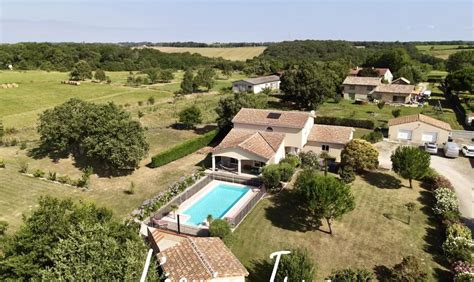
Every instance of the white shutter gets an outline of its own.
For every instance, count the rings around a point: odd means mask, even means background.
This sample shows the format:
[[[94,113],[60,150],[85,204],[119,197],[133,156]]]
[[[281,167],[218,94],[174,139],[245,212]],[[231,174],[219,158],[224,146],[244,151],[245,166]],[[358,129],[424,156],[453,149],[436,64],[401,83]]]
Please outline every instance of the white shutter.
[[[423,132],[422,134],[422,138],[421,138],[423,142],[436,142],[437,140],[437,133],[435,132]]]
[[[412,132],[411,130],[399,130],[398,132],[397,139],[406,140],[411,140]]]

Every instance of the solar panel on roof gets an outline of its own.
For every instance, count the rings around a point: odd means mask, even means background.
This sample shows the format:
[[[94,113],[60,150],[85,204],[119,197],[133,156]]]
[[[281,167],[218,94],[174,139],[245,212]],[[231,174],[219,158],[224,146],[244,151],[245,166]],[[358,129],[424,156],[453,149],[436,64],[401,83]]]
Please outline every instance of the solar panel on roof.
[[[268,114],[267,117],[267,118],[274,119],[279,119],[281,115],[281,113],[274,113],[272,112]]]

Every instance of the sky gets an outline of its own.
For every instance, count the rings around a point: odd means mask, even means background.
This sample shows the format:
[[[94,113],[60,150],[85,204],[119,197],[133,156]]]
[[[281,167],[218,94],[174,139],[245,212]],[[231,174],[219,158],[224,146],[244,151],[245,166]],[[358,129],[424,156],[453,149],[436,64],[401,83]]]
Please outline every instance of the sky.
[[[414,0],[316,0],[312,1],[290,0],[171,0],[167,1],[159,0],[28,0],[0,0],[0,43],[10,43],[31,41],[42,42],[162,42],[191,41],[211,43],[216,42],[263,42],[305,39],[338,39],[354,41],[372,40],[377,41],[430,41],[453,40],[474,40],[474,1],[456,0]]]

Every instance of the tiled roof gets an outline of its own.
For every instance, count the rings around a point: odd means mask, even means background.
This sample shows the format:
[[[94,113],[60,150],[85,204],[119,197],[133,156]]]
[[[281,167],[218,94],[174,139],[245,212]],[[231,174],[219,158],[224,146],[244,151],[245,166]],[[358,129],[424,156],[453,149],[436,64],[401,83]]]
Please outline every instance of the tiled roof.
[[[403,77],[400,77],[392,81],[392,84],[400,84],[398,83],[405,84],[409,84],[411,83],[410,80],[407,79]]]
[[[241,129],[237,129],[235,128],[230,131],[217,147],[214,148],[213,152],[217,152],[224,149],[233,148],[239,148],[243,150],[251,153],[268,160],[273,157],[276,152],[282,143],[284,139],[285,135],[283,133],[269,132],[262,132],[251,130]]]
[[[357,85],[376,86],[380,84],[381,84],[381,79],[377,77],[363,77],[351,76],[347,76],[343,82],[344,85]]]
[[[233,123],[240,123],[247,124],[273,126],[280,127],[299,128],[303,128],[305,124],[310,116],[310,112],[283,111],[258,109],[242,108],[232,120]]]
[[[180,279],[185,278],[189,281],[209,280],[213,278],[219,278],[248,276],[248,272],[244,267],[232,253],[224,244],[221,239],[214,237],[189,237],[173,246],[158,254],[159,259],[166,257],[166,261],[162,266],[164,272],[168,274],[168,278],[172,281],[180,281]]]
[[[388,125],[391,126],[402,124],[404,124],[414,122],[422,122],[442,129],[450,131],[451,130],[451,126],[447,123],[433,118],[422,114],[415,114],[413,115],[409,115],[396,118],[392,119],[389,120]]]
[[[415,87],[414,85],[396,84],[382,84],[377,86],[374,90],[374,92],[387,93],[406,94],[411,94],[415,91]]]
[[[253,78],[249,78],[241,80],[238,80],[240,81],[244,81],[254,85],[262,84],[272,82],[279,81],[280,79],[280,77],[276,75],[271,75],[269,76],[265,76]],[[234,83],[237,82],[236,80]]]
[[[312,128],[310,133],[308,137],[308,141],[313,141],[327,143],[340,144],[344,144],[348,143],[351,139],[354,128],[350,127],[338,126],[327,125],[315,124]]]

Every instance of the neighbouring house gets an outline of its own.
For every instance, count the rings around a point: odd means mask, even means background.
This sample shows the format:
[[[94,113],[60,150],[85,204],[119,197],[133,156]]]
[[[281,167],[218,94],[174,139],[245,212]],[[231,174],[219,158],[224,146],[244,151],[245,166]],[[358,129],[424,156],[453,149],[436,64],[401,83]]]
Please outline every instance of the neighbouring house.
[[[341,126],[335,126],[327,125],[315,124],[312,129],[308,138],[308,141],[306,145],[303,150],[308,151],[310,150],[316,153],[327,152],[331,156],[335,157],[335,161],[339,162],[341,153],[347,143],[353,139],[354,128]]]
[[[216,237],[191,237],[167,233],[157,229],[150,228],[148,237],[152,247],[155,252],[161,268],[165,277],[171,281],[197,281],[216,282],[220,281],[237,282],[244,282],[249,273],[241,263],[225,245],[221,239]]]
[[[389,103],[407,103],[411,101],[412,95],[416,94],[414,85],[396,84],[381,84],[376,87],[371,94],[372,98],[377,100],[382,101]]]
[[[365,77],[351,76],[347,76],[343,82],[343,93],[344,99],[351,100],[360,100],[367,101],[370,95],[376,87],[382,84],[381,78],[375,77]]]
[[[391,84],[398,84],[407,85],[411,84],[410,80],[407,79],[403,77],[400,77],[398,78],[394,80],[393,80]]]
[[[314,112],[305,112],[283,111],[242,108],[232,120],[234,127],[212,152],[212,171],[219,170],[238,173],[258,174],[263,166],[270,164],[276,164],[288,154],[297,154],[301,151],[313,150],[318,153],[325,150],[338,161],[340,157],[340,153],[345,144],[351,140],[353,129],[349,127],[322,125],[314,125]]]
[[[266,89],[270,89],[273,91],[280,89],[280,77],[276,75],[271,75],[269,76],[265,76],[253,78],[249,78],[241,80],[236,81],[232,83],[232,89],[234,93],[244,92],[259,93]]]
[[[375,69],[378,73],[380,78],[386,82],[388,83],[392,83],[393,78],[393,74],[391,73],[390,69],[386,68],[373,68],[372,66],[372,69]],[[360,71],[364,68],[357,67],[352,69],[349,72],[349,76],[359,76]]]
[[[416,114],[412,115],[404,116],[389,120],[388,124],[389,128],[388,137],[390,140],[418,144],[422,144],[426,142],[432,142],[440,145],[448,141],[448,139],[451,133],[451,126],[447,123],[422,114]]]

